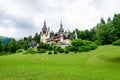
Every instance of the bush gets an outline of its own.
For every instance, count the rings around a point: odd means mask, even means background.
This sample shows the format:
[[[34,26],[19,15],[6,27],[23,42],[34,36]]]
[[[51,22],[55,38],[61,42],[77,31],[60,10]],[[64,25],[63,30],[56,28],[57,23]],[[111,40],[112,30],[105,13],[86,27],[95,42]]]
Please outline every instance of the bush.
[[[37,53],[36,50],[35,52],[33,48],[28,48],[27,51],[27,53],[33,54]]]
[[[51,51],[47,53],[50,55],[53,53]]]
[[[94,44],[90,44],[88,45],[90,48],[90,50],[95,50],[97,47],[97,45],[93,43]]]
[[[73,46],[69,46],[65,48],[68,49],[70,51],[77,51],[77,47]]]
[[[54,54],[57,54],[57,51],[54,51]]]
[[[76,51],[81,52],[85,51],[86,52],[91,50],[95,50],[97,48],[97,44],[91,41],[78,39],[74,39],[72,42],[72,46],[67,47],[68,50],[71,51]]]
[[[26,51],[24,52],[22,53],[24,54],[28,54],[28,52]]]
[[[101,42],[97,40],[96,39],[95,43],[100,46],[101,44]]]
[[[7,53],[3,52],[0,52],[0,56],[5,55]]]
[[[113,45],[120,46],[120,39],[112,43]]]
[[[68,54],[69,52],[68,48],[67,50],[66,48],[65,53]]]
[[[73,52],[76,53],[77,53],[77,51]]]
[[[44,49],[40,49],[39,48],[38,53],[45,53],[47,51]]]
[[[19,49],[15,52],[18,53],[26,51],[23,49]]]
[[[88,46],[82,46],[80,47],[84,50],[82,51],[88,52],[86,51],[90,51],[90,47]]]
[[[59,51],[60,53],[64,53],[64,49],[62,48],[60,48]]]
[[[78,52],[83,52],[84,51],[83,48],[79,47],[78,50]]]
[[[93,42],[92,41],[84,40],[83,39],[84,45],[92,44]]]
[[[53,50],[53,48],[54,47],[50,46],[49,45],[48,50],[52,51],[50,50]]]
[[[76,47],[83,46],[81,45],[85,45],[84,41],[80,39],[75,39],[72,41],[72,45]]]

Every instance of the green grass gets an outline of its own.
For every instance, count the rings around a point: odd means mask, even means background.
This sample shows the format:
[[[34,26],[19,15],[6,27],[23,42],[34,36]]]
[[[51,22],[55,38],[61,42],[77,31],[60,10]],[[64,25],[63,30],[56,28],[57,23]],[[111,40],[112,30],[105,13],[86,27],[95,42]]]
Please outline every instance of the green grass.
[[[0,80],[120,80],[120,47],[116,46],[108,45],[104,46],[101,46],[99,47],[95,50],[88,52],[78,53],[60,54],[55,55],[41,54],[33,54],[35,55],[27,54],[22,54],[22,53],[11,55],[0,56]]]

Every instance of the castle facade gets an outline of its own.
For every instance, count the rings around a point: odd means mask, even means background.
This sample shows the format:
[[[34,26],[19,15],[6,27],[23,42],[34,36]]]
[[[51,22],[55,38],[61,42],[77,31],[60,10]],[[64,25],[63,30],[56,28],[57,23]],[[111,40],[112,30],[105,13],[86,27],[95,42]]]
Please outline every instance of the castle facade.
[[[46,26],[46,21],[44,21],[44,24],[42,29],[40,33],[40,39],[41,37],[40,41],[44,43],[50,44],[55,43],[55,44],[60,46],[64,48],[65,47],[71,45],[71,39],[76,36],[73,35],[69,35],[71,34],[68,32],[64,32],[63,26],[61,21],[60,26],[60,27],[57,33],[55,33],[55,35],[50,37],[50,28]]]

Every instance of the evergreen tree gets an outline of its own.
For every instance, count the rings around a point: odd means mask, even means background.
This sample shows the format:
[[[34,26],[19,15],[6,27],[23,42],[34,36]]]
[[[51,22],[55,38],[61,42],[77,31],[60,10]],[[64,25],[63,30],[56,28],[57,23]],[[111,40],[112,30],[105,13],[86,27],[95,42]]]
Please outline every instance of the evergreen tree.
[[[8,44],[10,43],[6,43],[4,46],[4,51],[7,52],[9,51],[9,45]]]
[[[120,14],[115,14],[113,20],[113,26],[115,27],[116,31],[114,34],[118,34],[117,35],[120,40]]]
[[[101,23],[104,24],[105,24],[105,22],[103,18],[101,18]]]
[[[1,42],[1,38],[0,41],[0,52],[4,51],[3,50],[2,43]]]
[[[15,53],[17,49],[18,49],[17,44],[15,39],[14,39],[8,44],[9,46],[9,52]]]
[[[53,32],[54,31],[50,32],[50,37],[54,36],[56,34]]]
[[[109,16],[107,20],[109,23],[111,20],[111,18]]]
[[[36,33],[33,39],[35,41],[38,43],[40,42],[40,35],[37,33]]]

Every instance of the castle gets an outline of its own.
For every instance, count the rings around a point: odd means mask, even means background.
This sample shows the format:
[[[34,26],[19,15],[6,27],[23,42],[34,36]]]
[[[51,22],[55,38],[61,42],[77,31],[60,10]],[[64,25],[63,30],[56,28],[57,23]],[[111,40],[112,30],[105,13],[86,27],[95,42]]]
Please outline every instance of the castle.
[[[55,43],[55,44],[60,46],[64,48],[67,46],[71,45],[71,40],[74,36],[75,38],[75,35],[70,35],[70,33],[68,32],[64,32],[63,26],[61,21],[60,26],[60,27],[58,31],[55,35],[50,37],[50,28],[46,26],[46,21],[44,21],[44,24],[42,29],[40,33],[40,39],[41,37],[40,41],[44,43],[50,44]]]

